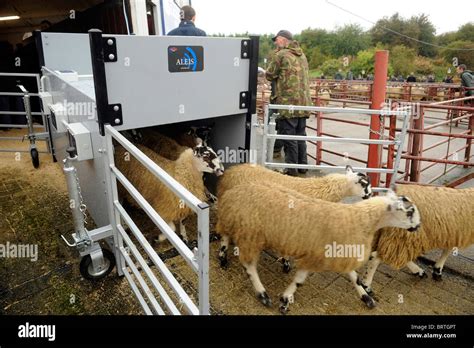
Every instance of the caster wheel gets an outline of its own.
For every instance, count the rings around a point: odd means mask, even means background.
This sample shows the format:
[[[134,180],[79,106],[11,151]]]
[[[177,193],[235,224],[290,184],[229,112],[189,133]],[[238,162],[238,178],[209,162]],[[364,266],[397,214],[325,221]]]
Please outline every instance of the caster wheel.
[[[36,148],[32,148],[30,151],[31,156],[32,160],[32,161],[34,168],[38,168],[39,166],[39,154]]]
[[[104,267],[100,272],[95,272],[94,269],[91,256],[89,255],[83,257],[80,263],[80,272],[82,276],[86,279],[91,280],[99,280],[107,276],[111,272],[115,265],[115,259],[114,254],[110,251],[106,249],[102,249],[104,260]]]

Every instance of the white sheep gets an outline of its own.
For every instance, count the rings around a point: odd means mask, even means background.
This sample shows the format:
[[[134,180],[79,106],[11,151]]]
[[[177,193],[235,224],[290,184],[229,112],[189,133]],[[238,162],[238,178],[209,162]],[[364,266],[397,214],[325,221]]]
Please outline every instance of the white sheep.
[[[175,221],[179,221],[180,227],[180,233],[184,241],[188,242],[187,236],[183,220],[191,214],[192,210],[181,202],[179,198],[149,171],[138,162],[133,156],[129,155],[123,147],[119,146],[115,148],[115,156],[116,164],[118,168],[144,197],[157,212],[169,225],[172,230],[176,232]],[[182,185],[200,200],[205,200],[205,189],[202,176],[203,172],[213,173],[219,176],[225,171],[219,158],[216,154],[210,147],[199,145],[192,149],[190,148],[181,153],[179,157],[176,161],[172,161],[158,155],[153,151],[143,145],[136,145],[141,151]],[[120,184],[119,189],[120,194],[126,197],[130,195]],[[128,199],[133,206],[138,204],[132,199]],[[166,239],[162,233],[159,238],[160,241]]]
[[[376,197],[353,204],[334,203],[312,198],[277,185],[268,186],[256,184],[242,184],[227,191],[219,198],[218,221],[215,229],[220,235],[232,237],[238,248],[240,261],[246,269],[261,302],[267,306],[271,305],[271,301],[258,276],[257,265],[261,251],[269,249],[295,258],[298,270],[293,281],[285,291],[280,300],[280,312],[286,313],[297,287],[304,282],[309,272],[334,271],[348,274],[361,299],[370,308],[375,307],[375,302],[358,283],[356,270],[368,260],[370,249],[374,235],[380,227],[395,226],[415,231],[421,222],[417,208],[406,197],[397,197],[392,191],[385,196]],[[330,253],[332,245],[349,246],[358,246],[362,253],[356,257],[352,255],[337,255]],[[272,209],[268,209],[268,204],[272,204]]]
[[[354,172],[351,166],[347,166],[345,174],[334,173],[322,177],[302,178],[288,176],[268,169],[260,165],[248,164],[241,164],[229,168],[224,175],[220,177],[217,189],[217,194],[218,198],[226,191],[238,185],[246,183],[270,183],[286,187],[311,197],[333,202],[339,202],[344,198],[350,196],[357,196],[367,200],[372,194],[372,189],[370,183],[370,178],[364,174]],[[223,237],[221,241],[220,257],[221,267],[226,267],[227,263],[227,256],[229,241],[228,237]],[[288,273],[291,267],[289,262],[285,256],[282,260],[284,273]]]
[[[147,147],[159,155],[163,157],[174,161],[177,160],[181,153],[190,148],[190,147],[180,145],[177,141],[155,130],[151,129],[144,129],[139,131],[142,135],[141,144]]]
[[[419,209],[423,223],[418,233],[412,234],[402,230],[393,228],[385,228],[376,239],[372,248],[373,252],[369,260],[362,284],[368,292],[372,292],[371,285],[376,270],[379,264],[383,262],[396,269],[407,266],[412,273],[421,277],[426,277],[425,271],[414,262],[417,257],[433,249],[443,249],[443,253],[433,268],[433,279],[441,280],[443,266],[453,249],[462,249],[474,243],[474,188],[464,189],[456,189],[441,187],[430,187],[418,185],[397,185],[397,192],[410,198]]]

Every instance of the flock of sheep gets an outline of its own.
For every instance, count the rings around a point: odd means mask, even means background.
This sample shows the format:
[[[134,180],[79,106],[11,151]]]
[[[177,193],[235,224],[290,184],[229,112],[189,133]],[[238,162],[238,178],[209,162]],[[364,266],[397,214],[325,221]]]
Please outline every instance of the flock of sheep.
[[[257,165],[245,164],[234,165],[225,171],[221,162],[214,150],[192,132],[178,141],[152,130],[141,131],[136,142],[138,148],[172,176],[199,199],[206,200],[206,191],[202,174],[206,172],[220,176],[217,189],[217,220],[216,231],[221,237],[221,245],[218,256],[222,269],[229,267],[228,257],[229,243],[235,243],[237,254],[249,277],[261,303],[269,307],[272,302],[259,278],[257,266],[261,251],[270,250],[282,257],[285,272],[290,271],[290,262],[296,266],[296,275],[279,300],[280,313],[286,313],[297,289],[311,272],[333,271],[347,274],[362,301],[370,308],[375,306],[371,284],[378,265],[383,262],[397,269],[407,266],[415,276],[424,277],[426,272],[414,262],[417,257],[433,249],[443,249],[443,254],[433,268],[433,278],[440,281],[444,263],[453,250],[462,249],[474,243],[474,189],[455,189],[414,185],[398,185],[396,192],[390,191],[386,195],[373,196],[369,176],[354,172],[349,165],[344,174],[332,174],[318,178],[290,177]],[[178,222],[183,240],[189,242],[183,222],[193,212],[182,204],[176,196],[133,158],[128,158],[123,148],[116,146],[116,165],[174,231]],[[327,253],[332,246],[355,246],[362,254]],[[343,198],[356,196],[362,199],[353,204],[341,203]],[[123,189],[120,196],[127,198],[127,192]],[[355,270],[362,271],[360,278]],[[161,234],[160,241],[165,239]]]

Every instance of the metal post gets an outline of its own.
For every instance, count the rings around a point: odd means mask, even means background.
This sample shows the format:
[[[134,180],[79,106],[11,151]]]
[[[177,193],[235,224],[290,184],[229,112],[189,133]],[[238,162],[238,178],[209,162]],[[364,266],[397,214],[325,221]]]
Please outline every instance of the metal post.
[[[385,51],[377,51],[375,55],[375,66],[374,83],[371,108],[379,110],[382,109],[385,102],[387,80],[388,68],[388,62],[389,52],[384,50]],[[381,168],[381,147],[378,145],[370,145],[368,153],[368,168]],[[369,139],[380,139],[381,121],[379,115],[372,115],[371,118]],[[376,187],[379,186],[380,178],[380,174],[376,173],[371,173],[370,176],[372,181],[372,185]]]
[[[268,125],[269,109],[269,105],[265,105],[264,110],[263,135],[262,139],[263,143],[262,152],[262,160],[261,164],[264,165],[267,160],[267,155],[268,157],[267,150],[267,143]]]
[[[120,214],[115,207],[114,202],[118,201],[117,183],[116,178],[112,173],[111,167],[115,165],[114,158],[114,148],[112,142],[112,136],[105,130],[104,144],[106,148],[102,150],[103,152],[105,173],[107,202],[108,204],[109,221],[112,228],[113,238],[114,243],[113,250],[115,256],[118,275],[123,277],[124,273],[123,268],[126,265],[124,257],[120,251],[123,246],[123,239],[118,229],[117,225],[121,223]]]
[[[414,133],[413,138],[413,143],[411,156],[420,157],[422,152],[422,141],[423,133]],[[410,172],[410,182],[418,182],[420,175],[420,159],[413,159],[412,162]],[[414,120],[414,129],[419,130],[423,130],[424,108],[420,106],[420,113],[418,118]]]
[[[388,147],[387,158],[387,169],[393,169],[394,157],[394,149],[395,145],[389,145]],[[390,119],[390,123],[389,136],[390,140],[395,138],[396,134],[396,123],[397,119],[396,116],[391,116]],[[390,187],[390,184],[392,180],[392,174],[388,173],[387,172],[386,179],[386,188]],[[402,151],[403,151],[403,144],[401,144],[401,147],[397,150]],[[398,173],[394,172],[393,176],[395,176],[396,177]],[[398,167],[397,170],[398,172]]]
[[[199,311],[200,315],[210,315],[209,300],[209,206],[206,204],[201,204],[198,206],[202,209],[198,213],[198,253],[199,275]]]
[[[84,225],[84,216],[81,210],[82,201],[79,194],[76,170],[72,163],[77,160],[77,156],[71,157],[74,150],[71,150],[69,155],[64,161],[64,166],[63,170],[66,177],[67,186],[70,200],[70,205],[72,212],[74,227],[75,232],[78,240],[85,241],[89,239],[87,232]]]
[[[472,139],[470,138],[469,137],[466,141],[466,147],[464,161],[466,162],[470,162],[471,153],[471,149]],[[474,114],[472,114],[469,119],[469,135],[473,135],[474,133]],[[465,164],[464,168],[468,168],[467,164],[466,166]]]

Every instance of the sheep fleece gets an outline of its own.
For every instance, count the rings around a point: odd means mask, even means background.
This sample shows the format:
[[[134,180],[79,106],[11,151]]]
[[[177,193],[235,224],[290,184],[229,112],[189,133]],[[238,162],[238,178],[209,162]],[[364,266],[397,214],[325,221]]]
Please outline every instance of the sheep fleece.
[[[130,154],[130,161],[125,161],[125,149],[120,146],[116,148],[115,158],[117,167],[161,216],[167,222],[180,220],[185,218],[191,214],[192,210],[184,204],[180,204],[179,198],[137,160]],[[162,157],[146,147],[142,145],[137,145],[138,149],[140,150],[153,161],[187,189],[199,199],[205,201],[205,191],[201,173],[193,168],[193,149],[185,150],[175,162]],[[119,190],[121,194],[125,194],[131,204],[138,206],[135,201],[121,185],[119,185]]]
[[[406,196],[418,207],[421,217],[421,227],[417,233],[410,233],[405,230],[394,228],[384,228],[380,232],[373,248],[384,262],[397,269],[404,267],[409,261],[413,261],[422,254],[434,249],[451,249],[455,247],[462,249],[474,243],[474,189],[456,189],[440,187],[431,187],[416,185],[398,185],[397,194]]]
[[[387,212],[387,202],[381,196],[350,205],[325,201],[308,197],[297,192],[276,185],[271,189],[265,186],[253,184],[245,184],[226,191],[219,200],[218,219],[216,230],[219,234],[231,237],[239,248],[241,262],[247,263],[260,254],[261,250],[270,249],[276,251],[282,255],[293,256],[299,268],[314,271],[326,271],[347,272],[357,269],[367,261],[377,225]],[[325,246],[334,243],[341,244],[353,244],[364,245],[363,260],[358,261],[356,257],[338,258],[325,258]]]
[[[307,178],[291,177],[268,169],[259,165],[243,164],[234,166],[226,170],[225,174],[220,178],[217,190],[218,197],[228,190],[235,186],[246,183],[255,183],[266,182],[282,186],[296,191],[309,196],[332,202],[339,202],[348,194],[349,182],[345,174],[332,174],[317,178]]]

